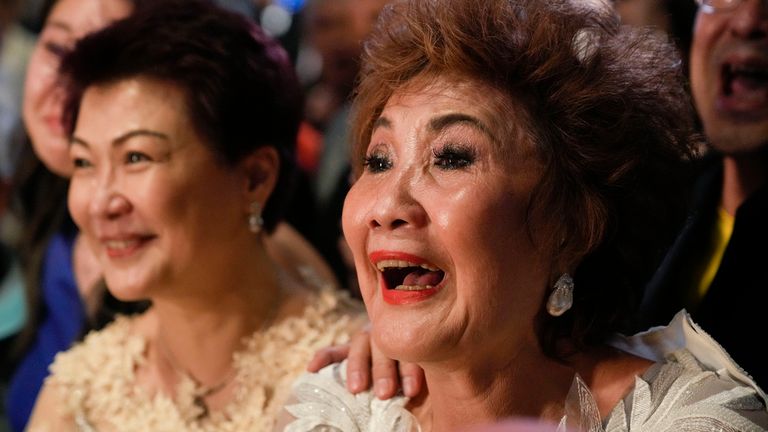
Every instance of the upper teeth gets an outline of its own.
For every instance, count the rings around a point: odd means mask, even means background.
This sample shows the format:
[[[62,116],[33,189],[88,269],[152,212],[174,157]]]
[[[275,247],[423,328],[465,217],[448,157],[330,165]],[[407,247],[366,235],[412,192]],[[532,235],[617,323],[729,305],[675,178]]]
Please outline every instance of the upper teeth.
[[[411,262],[400,260],[384,260],[377,263],[376,262],[376,266],[379,271],[383,271],[389,268],[397,268],[416,267],[420,267],[425,269],[429,271],[439,271],[439,268],[432,266],[428,264],[416,264]]]
[[[136,244],[138,242],[135,240],[113,240],[105,242],[107,247],[111,249],[122,249],[130,247]]]

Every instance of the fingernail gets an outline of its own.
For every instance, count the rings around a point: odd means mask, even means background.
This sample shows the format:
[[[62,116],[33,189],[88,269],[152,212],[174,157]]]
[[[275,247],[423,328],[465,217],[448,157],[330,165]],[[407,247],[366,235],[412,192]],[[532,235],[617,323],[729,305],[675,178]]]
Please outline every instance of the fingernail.
[[[357,393],[363,391],[362,373],[358,371],[353,371],[355,372],[350,372],[349,381],[349,385],[351,393]]]
[[[406,376],[402,378],[403,393],[404,391],[405,396],[411,397],[414,396],[415,388],[415,383],[413,378],[409,376]]]
[[[382,400],[386,397],[391,393],[392,380],[388,378],[379,378],[376,382],[374,391],[377,397]]]

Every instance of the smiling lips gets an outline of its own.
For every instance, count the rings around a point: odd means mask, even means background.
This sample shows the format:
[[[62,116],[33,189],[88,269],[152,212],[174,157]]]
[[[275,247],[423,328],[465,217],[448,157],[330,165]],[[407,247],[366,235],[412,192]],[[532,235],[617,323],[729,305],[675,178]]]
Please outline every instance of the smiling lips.
[[[137,252],[142,246],[152,238],[151,236],[133,236],[117,239],[104,239],[100,242],[104,247],[106,255],[111,258],[125,258],[130,256]]]
[[[413,255],[397,252],[375,252],[370,255],[371,260],[382,275],[380,279],[383,299],[389,304],[398,305],[409,304],[425,300],[440,291],[445,274],[442,270]]]

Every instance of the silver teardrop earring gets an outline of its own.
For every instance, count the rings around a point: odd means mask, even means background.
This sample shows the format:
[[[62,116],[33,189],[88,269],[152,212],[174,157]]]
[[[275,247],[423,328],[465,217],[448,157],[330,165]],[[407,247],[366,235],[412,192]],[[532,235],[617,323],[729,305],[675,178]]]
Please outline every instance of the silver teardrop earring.
[[[563,273],[554,284],[554,288],[549,297],[547,303],[547,310],[549,314],[556,317],[561,315],[571,308],[573,303],[573,297],[574,283],[572,277],[567,273]]]
[[[255,201],[250,204],[250,214],[248,220],[249,229],[252,233],[257,234],[261,231],[264,223],[261,213],[262,211],[260,203]]]

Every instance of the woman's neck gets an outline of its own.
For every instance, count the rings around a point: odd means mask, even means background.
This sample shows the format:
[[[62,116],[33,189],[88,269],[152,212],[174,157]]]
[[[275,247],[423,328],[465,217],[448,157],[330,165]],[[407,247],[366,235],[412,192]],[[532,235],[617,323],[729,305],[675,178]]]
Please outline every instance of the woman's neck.
[[[574,370],[540,354],[532,355],[521,351],[497,363],[480,358],[463,364],[439,365],[429,364],[423,365],[429,394],[422,408],[414,410],[421,424],[431,425],[431,431],[452,430],[461,426],[493,422],[512,416],[521,416],[558,422],[563,412],[563,405],[574,377]]]
[[[422,405],[412,410],[422,425],[426,425],[425,431],[452,430],[458,427],[494,422],[504,418],[518,416],[558,423],[564,414],[564,406],[576,374],[580,374],[592,393],[601,418],[607,417],[615,406],[633,389],[635,376],[642,376],[653,362],[606,347],[595,349],[572,356],[567,364],[556,361],[532,349],[519,351],[517,355],[510,355],[506,361],[495,361],[476,357],[477,361],[464,364],[454,364],[449,368],[442,365],[423,365],[429,393]]]
[[[251,255],[245,262],[232,262],[229,271],[221,272],[213,279],[218,282],[205,281],[195,286],[175,287],[154,298],[151,311],[155,321],[155,330],[150,337],[150,344],[156,346],[161,360],[183,370],[204,385],[213,385],[232,370],[233,353],[243,348],[242,340],[259,329],[268,326],[277,315],[284,300],[285,294],[280,277],[262,247],[259,252]]]

